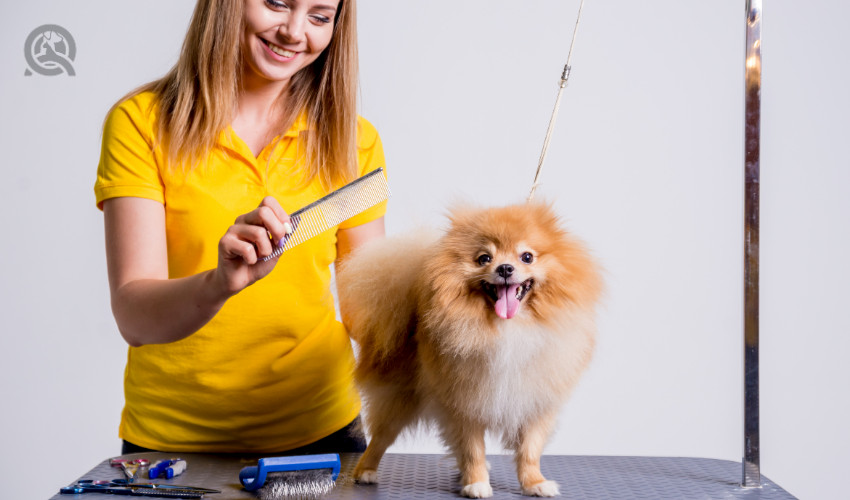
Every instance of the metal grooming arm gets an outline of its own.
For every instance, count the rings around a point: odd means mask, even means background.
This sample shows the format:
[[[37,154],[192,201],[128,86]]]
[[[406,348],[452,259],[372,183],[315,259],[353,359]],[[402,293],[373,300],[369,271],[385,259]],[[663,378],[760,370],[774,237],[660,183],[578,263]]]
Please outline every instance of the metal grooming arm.
[[[745,194],[744,255],[745,259],[744,280],[744,431],[743,488],[761,488],[759,424],[759,210],[760,184],[760,101],[761,79],[761,36],[762,0],[747,0],[747,16],[745,78]]]

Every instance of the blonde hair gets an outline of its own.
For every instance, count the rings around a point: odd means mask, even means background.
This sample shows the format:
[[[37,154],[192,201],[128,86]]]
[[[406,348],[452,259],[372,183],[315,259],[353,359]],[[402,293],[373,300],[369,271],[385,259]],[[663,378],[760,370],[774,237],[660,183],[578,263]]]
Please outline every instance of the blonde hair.
[[[162,147],[169,165],[195,168],[215,145],[222,131],[226,130],[235,114],[240,86],[239,80],[242,68],[241,35],[243,24],[243,0],[198,0],[184,42],[178,62],[164,77],[132,92],[130,96],[146,91],[155,92],[157,143]],[[281,137],[303,112],[309,127],[298,137],[303,143],[303,181],[308,182],[318,177],[327,188],[355,178],[357,172],[356,109],[358,55],[355,0],[340,0],[331,41],[325,50],[316,61],[293,76],[289,84],[278,132]]]

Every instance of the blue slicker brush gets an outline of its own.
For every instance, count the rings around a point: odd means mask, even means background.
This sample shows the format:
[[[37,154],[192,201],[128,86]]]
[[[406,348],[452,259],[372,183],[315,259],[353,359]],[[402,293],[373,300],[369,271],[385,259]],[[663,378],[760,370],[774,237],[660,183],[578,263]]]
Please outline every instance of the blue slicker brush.
[[[320,454],[316,455],[291,456],[264,458],[260,459],[257,466],[244,467],[239,474],[240,481],[246,491],[256,491],[260,498],[266,500],[277,500],[291,498],[318,498],[327,494],[331,491],[339,474],[340,468],[340,459],[338,454]]]

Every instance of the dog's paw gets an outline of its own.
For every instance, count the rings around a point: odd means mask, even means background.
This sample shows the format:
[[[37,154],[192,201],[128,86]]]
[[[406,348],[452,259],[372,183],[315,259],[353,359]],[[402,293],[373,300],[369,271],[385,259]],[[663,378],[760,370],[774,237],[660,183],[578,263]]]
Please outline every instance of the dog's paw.
[[[359,471],[355,473],[355,482],[362,484],[376,484],[378,481],[378,475],[376,470],[372,469],[364,469],[366,470]]]
[[[546,480],[527,488],[523,486],[522,491],[523,495],[529,496],[546,497],[552,497],[560,494],[559,487],[556,481]]]
[[[492,488],[488,482],[475,482],[477,483],[468,484],[463,487],[460,494],[465,497],[470,498],[488,498],[493,496],[493,492]]]

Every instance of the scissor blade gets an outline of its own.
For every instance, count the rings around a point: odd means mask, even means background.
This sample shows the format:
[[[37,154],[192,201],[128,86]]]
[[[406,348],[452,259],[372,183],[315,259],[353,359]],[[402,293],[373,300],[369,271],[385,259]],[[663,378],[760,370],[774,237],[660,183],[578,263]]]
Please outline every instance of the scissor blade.
[[[156,490],[179,491],[199,493],[221,493],[220,490],[204,488],[200,487],[171,484],[141,483],[129,483],[121,486],[132,488]]]
[[[138,496],[168,498],[189,498],[198,499],[203,498],[203,493],[199,492],[180,491],[157,489],[135,489],[122,486],[88,485],[76,485],[59,489],[61,494],[100,493],[106,494],[130,496]]]

